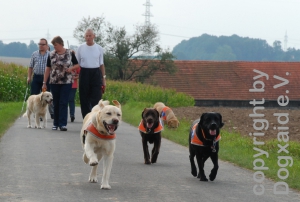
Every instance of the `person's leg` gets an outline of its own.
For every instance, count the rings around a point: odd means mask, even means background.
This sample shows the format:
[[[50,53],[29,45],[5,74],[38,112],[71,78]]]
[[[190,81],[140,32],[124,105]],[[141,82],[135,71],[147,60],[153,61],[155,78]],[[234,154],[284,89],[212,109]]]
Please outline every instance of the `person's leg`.
[[[59,108],[60,92],[60,85],[58,84],[50,84],[53,97],[54,112],[54,116],[53,125],[54,126],[58,127],[59,125]]]
[[[90,111],[90,104],[88,99],[89,97],[89,82],[90,84],[89,77],[89,71],[92,71],[90,70],[85,68],[81,68],[80,74],[79,77],[79,93],[81,109],[82,117],[83,119],[87,113],[88,114]]]
[[[75,97],[77,89],[78,88],[72,88],[69,95],[69,102],[68,100],[70,113],[71,122],[73,122],[75,118]]]
[[[61,129],[62,131],[62,127],[66,127],[67,126],[68,110],[68,106],[69,94],[72,88],[72,84],[57,84],[61,86],[60,88],[60,92],[59,109],[59,126]]]
[[[54,108],[53,101],[52,103],[48,105],[48,109],[52,120],[53,118],[54,120]],[[47,90],[48,92],[52,92],[51,89],[51,85],[50,87],[49,80],[51,79],[48,79],[46,86],[47,84]]]
[[[101,88],[102,84],[102,80],[100,70],[99,68],[95,68],[97,69],[93,69],[93,73],[90,76],[90,95],[89,99],[91,108],[98,104],[98,103],[102,97],[102,92]]]
[[[36,95],[40,93],[41,92],[42,82],[44,81],[40,80],[43,78],[42,75],[33,75],[32,81],[31,84],[31,95]]]

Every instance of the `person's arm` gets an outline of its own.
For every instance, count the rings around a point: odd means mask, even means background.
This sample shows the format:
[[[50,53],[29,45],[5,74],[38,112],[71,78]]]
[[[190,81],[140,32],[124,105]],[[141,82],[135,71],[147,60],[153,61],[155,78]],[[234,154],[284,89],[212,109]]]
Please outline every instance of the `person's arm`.
[[[29,67],[28,68],[28,72],[27,83],[28,85],[31,81],[32,76],[33,72],[34,62],[34,54],[32,54]]]
[[[105,67],[103,63],[101,66],[100,64],[100,70],[103,76],[102,81],[103,79],[103,86],[106,86],[106,80]]]
[[[30,84],[32,76],[33,70],[33,68],[32,67],[28,67],[28,73],[27,84]]]
[[[42,89],[46,89],[47,91],[47,86],[46,84],[49,78],[51,67],[50,55],[47,60],[47,64],[45,69],[43,83]]]
[[[72,59],[73,66],[67,69],[66,72],[71,73],[69,72],[75,71],[79,68],[81,67],[79,65],[77,59],[73,51],[71,55],[72,56],[71,61]]]

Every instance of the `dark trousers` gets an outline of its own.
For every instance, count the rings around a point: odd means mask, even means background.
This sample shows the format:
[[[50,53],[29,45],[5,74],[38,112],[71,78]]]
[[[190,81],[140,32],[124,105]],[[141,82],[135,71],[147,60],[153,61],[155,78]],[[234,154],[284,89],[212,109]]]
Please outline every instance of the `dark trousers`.
[[[42,93],[42,89],[43,83],[44,75],[38,75],[34,74],[32,79],[31,86],[31,95],[35,95],[40,94],[41,91]],[[49,104],[48,107],[48,109],[50,114],[54,114],[53,104]],[[51,91],[49,82],[49,78],[46,84],[47,86],[47,91]]]
[[[72,84],[50,84],[53,97],[54,107],[54,117],[53,126],[59,126],[57,127],[67,126],[68,110],[68,108],[69,94],[72,88]]]
[[[69,95],[69,99],[68,104],[69,102],[69,107],[70,117],[75,117],[75,97],[77,89],[78,88],[72,88]]]
[[[94,106],[98,104],[99,101],[102,97],[102,92],[101,88],[102,84],[102,74],[99,68],[87,68],[81,67],[81,69],[79,77],[79,92],[81,108],[82,117],[84,118],[91,110]]]

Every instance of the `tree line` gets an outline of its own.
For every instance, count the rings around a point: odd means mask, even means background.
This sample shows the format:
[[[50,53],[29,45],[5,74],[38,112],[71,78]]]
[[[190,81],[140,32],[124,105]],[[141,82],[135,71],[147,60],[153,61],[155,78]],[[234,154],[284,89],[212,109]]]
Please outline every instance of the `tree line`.
[[[16,42],[12,42],[8,44],[4,44],[3,41],[0,40],[0,56],[13,57],[30,58],[33,52],[38,50],[38,44],[34,43],[33,39],[32,41],[31,39],[29,45],[25,44],[27,43]],[[50,50],[53,50],[53,46],[52,44],[48,42],[48,44],[50,48]],[[74,50],[78,47],[71,45],[70,48]]]
[[[241,37],[237,35],[227,36],[222,36],[218,37],[212,35],[204,34],[198,37],[194,37],[188,40],[184,40],[173,48],[172,54],[176,57],[177,60],[203,60],[226,61],[284,61],[289,62],[300,61],[300,50],[293,48],[288,48],[285,52],[282,48],[281,41],[274,41],[272,46],[268,44],[266,40],[250,38],[248,37]]]

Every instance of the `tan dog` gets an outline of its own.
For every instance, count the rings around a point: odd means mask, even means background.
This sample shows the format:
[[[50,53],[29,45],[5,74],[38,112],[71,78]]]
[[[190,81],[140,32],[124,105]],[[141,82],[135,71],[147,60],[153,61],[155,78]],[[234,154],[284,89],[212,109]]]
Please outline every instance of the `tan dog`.
[[[42,92],[41,93],[37,95],[30,95],[27,101],[27,106],[26,111],[23,115],[23,117],[27,116],[28,118],[28,124],[27,128],[32,128],[31,121],[31,114],[34,114],[35,118],[35,128],[40,128],[38,129],[45,128],[46,128],[46,124],[47,120],[46,116],[48,104],[50,104],[53,100],[53,98],[51,92],[46,92]],[[41,128],[40,122],[40,118],[44,119],[43,120],[43,125]]]
[[[154,107],[159,113],[161,118],[166,125],[170,128],[178,128],[179,126],[179,122],[177,118],[171,108],[167,107],[164,103],[160,102],[156,102],[154,106]]]
[[[98,105],[95,109],[85,116],[80,134],[81,141],[83,149],[84,149],[83,160],[86,164],[89,164],[92,168],[89,178],[89,182],[98,182],[97,177],[97,168],[99,161],[103,158],[103,173],[102,180],[101,189],[111,189],[109,182],[113,159],[113,155],[115,150],[116,135],[115,132],[118,127],[122,117],[121,106],[119,102],[115,100],[112,101],[115,106],[109,105],[109,101],[100,100]]]

